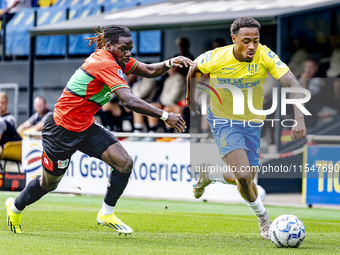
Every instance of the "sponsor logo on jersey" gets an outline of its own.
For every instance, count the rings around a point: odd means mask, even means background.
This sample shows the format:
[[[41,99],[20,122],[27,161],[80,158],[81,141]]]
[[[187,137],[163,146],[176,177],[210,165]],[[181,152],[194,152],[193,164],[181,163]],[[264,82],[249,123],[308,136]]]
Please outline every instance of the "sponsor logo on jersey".
[[[124,77],[123,72],[120,68],[118,71],[118,74],[120,77],[121,78],[124,80]]]
[[[237,70],[237,68],[231,68],[225,67],[221,69],[223,70],[218,73],[223,74],[236,74],[236,72],[233,72]],[[226,71],[228,72],[225,72]]]
[[[286,64],[282,62],[279,58],[276,58],[275,61],[275,66],[278,68],[282,69],[286,68]]]
[[[257,64],[248,64],[248,72],[251,74],[255,74],[257,71]]]
[[[110,99],[112,97],[112,93],[111,92],[107,92],[104,96],[105,98]]]
[[[229,68],[225,67],[227,68],[222,68],[222,70],[236,70],[236,68]]]
[[[62,160],[58,160],[57,162],[58,166],[58,168],[62,169],[67,168],[69,163],[69,159],[67,159],[63,161]]]
[[[217,77],[218,83],[221,84],[233,85],[241,89],[250,88],[250,87],[254,87],[260,84],[260,79],[258,80],[253,81],[249,82],[243,82],[243,78],[239,79],[233,79],[223,78]]]

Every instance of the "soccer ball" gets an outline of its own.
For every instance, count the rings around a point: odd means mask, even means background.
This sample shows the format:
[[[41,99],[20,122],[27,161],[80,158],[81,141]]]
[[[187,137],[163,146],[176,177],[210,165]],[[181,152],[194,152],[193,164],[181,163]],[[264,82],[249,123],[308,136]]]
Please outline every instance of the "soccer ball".
[[[283,248],[285,247],[296,248],[302,243],[305,237],[306,232],[305,227],[302,221],[297,217],[293,215],[286,214],[278,217],[272,222],[270,229],[270,238],[276,247]]]

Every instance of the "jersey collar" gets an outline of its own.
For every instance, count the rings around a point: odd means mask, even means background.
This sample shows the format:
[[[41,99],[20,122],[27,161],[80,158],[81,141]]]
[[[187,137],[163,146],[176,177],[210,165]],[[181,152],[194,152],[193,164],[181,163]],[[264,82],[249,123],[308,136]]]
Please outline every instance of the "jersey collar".
[[[105,46],[103,49],[100,50],[103,50],[104,54],[106,54],[108,57],[109,58],[115,62],[117,65],[117,63],[113,55],[107,50],[106,50]]]

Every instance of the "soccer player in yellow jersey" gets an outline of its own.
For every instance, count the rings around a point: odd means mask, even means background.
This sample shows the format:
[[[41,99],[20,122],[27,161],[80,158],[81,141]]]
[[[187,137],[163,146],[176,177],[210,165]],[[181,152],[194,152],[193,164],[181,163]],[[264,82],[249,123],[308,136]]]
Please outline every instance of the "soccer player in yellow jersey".
[[[248,107],[248,90],[252,88],[252,98],[254,108],[262,111],[263,95],[263,86],[268,72],[279,81],[282,86],[289,87],[301,88],[299,83],[286,65],[280,60],[278,56],[267,47],[259,43],[259,35],[260,25],[254,18],[244,17],[235,20],[231,26],[231,35],[234,44],[207,52],[198,57],[190,68],[187,78],[187,104],[193,112],[198,112],[198,103],[194,97],[196,86],[195,78],[199,74],[210,73],[210,85],[220,100],[212,100],[207,119],[221,155],[225,163],[231,167],[232,171],[228,172],[212,173],[201,168],[199,172],[199,177],[194,186],[194,194],[196,198],[201,197],[205,188],[213,181],[219,181],[223,183],[236,185],[242,197],[258,217],[261,238],[269,239],[270,218],[258,194],[257,188],[253,180],[255,176],[260,154],[260,127],[253,126],[265,119],[265,115],[255,115]],[[233,103],[233,96],[230,90],[221,85],[233,85],[242,90],[244,98],[244,115],[234,114]],[[302,139],[306,134],[303,113],[294,105],[295,118],[297,125],[292,128],[292,139]],[[294,93],[293,98],[303,98],[302,93]]]

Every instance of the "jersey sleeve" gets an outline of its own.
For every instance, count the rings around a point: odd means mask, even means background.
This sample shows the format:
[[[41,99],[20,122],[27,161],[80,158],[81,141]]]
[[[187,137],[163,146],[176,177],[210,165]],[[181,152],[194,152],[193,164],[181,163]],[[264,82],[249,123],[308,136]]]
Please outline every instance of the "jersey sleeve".
[[[104,67],[99,70],[98,70],[96,75],[98,79],[106,84],[107,84],[110,89],[111,93],[120,88],[130,88],[124,79],[124,77],[122,69],[116,65],[112,65],[112,63],[107,64],[109,65],[102,65],[106,67]]]
[[[264,61],[267,69],[272,76],[277,80],[280,78],[289,71],[289,67],[284,63],[283,63],[277,55],[267,47],[264,47]]]
[[[135,60],[137,59],[131,58],[130,59],[127,65],[126,64],[126,68],[123,70],[124,74],[128,75],[127,76],[133,72],[137,67],[139,63],[139,61]]]
[[[197,64],[200,71],[205,74],[207,73],[211,73],[212,60],[213,50],[209,51],[208,51],[200,55],[197,59]]]

